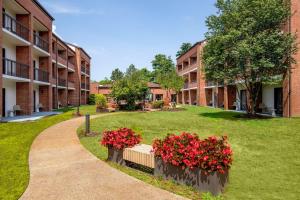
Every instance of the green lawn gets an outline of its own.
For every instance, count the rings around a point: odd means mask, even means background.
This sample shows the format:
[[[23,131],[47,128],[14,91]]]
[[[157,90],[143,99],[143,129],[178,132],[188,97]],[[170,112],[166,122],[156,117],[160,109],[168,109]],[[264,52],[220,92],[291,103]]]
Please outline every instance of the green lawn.
[[[179,133],[183,131],[198,133],[202,139],[211,135],[221,135],[225,134],[229,136],[229,141],[234,151],[234,159],[233,166],[230,172],[230,183],[223,196],[226,199],[234,199],[238,200],[245,199],[300,199],[300,118],[296,119],[277,118],[275,119],[246,119],[235,117],[240,114],[215,109],[194,107],[187,107],[185,111],[177,112],[128,113],[123,113],[92,120],[92,131],[101,132],[106,129],[113,129],[121,127],[129,127],[141,133],[143,138],[143,143],[151,144],[153,139],[157,137],[162,138],[168,133]],[[151,175],[128,168],[118,166],[119,169],[129,174],[147,182],[170,191],[195,199],[199,198],[199,194],[190,188],[179,186],[173,183],[153,178]],[[107,156],[106,149],[99,146],[100,135],[95,137],[81,137],[82,144],[99,158],[105,160]]]
[[[49,117],[36,121],[32,122],[14,123],[0,123],[0,191],[0,199],[10,200],[11,199],[18,199],[26,189],[29,179],[28,157],[31,144],[37,135],[42,131],[48,127],[62,121],[72,118],[73,109],[67,108],[69,109],[61,109],[65,113],[55,116]],[[80,110],[82,114],[88,113],[95,114],[95,106],[82,106]]]

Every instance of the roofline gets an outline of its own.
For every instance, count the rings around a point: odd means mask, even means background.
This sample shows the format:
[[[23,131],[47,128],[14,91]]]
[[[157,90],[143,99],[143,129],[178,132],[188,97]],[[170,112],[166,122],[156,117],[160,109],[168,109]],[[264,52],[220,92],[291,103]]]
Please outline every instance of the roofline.
[[[191,47],[183,54],[177,58],[175,59],[178,60],[183,56],[188,53],[191,49],[200,44],[201,44],[207,40],[202,40],[198,42],[197,42]]]
[[[70,43],[66,42],[67,44],[77,48],[84,52],[89,58],[90,59],[92,59],[90,55],[81,47]]]
[[[37,1],[39,0],[32,0],[47,16],[53,21],[55,20],[53,16],[52,18],[52,15],[41,5],[42,4]]]
[[[72,50],[74,49],[71,49],[68,45],[68,43],[61,38],[56,34],[53,32],[52,31],[52,35],[53,35],[61,42],[68,48],[66,49],[70,49],[74,54],[76,52]]]

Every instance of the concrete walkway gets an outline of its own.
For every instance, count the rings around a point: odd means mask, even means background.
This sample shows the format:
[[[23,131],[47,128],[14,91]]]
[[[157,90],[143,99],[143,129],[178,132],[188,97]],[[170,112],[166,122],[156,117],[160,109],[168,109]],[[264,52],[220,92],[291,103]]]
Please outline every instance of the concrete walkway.
[[[19,199],[26,200],[41,200],[45,199],[50,200],[80,200],[87,199],[85,200],[99,199],[103,200],[126,199],[135,200],[139,199],[164,200],[185,199],[181,197],[138,180],[109,166],[108,164],[100,160],[89,152],[81,145],[76,133],[77,128],[85,121],[82,117],[60,123],[49,128],[43,131],[34,141],[30,151],[29,161],[30,173],[30,183],[22,197]]]

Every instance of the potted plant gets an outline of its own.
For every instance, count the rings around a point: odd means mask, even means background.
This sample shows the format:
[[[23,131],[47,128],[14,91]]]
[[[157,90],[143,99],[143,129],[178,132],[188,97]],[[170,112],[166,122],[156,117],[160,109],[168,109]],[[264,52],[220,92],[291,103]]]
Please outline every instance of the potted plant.
[[[210,192],[215,195],[222,193],[228,181],[228,171],[232,163],[232,151],[227,141],[226,135],[220,138],[212,137],[202,140],[195,134],[183,133],[180,135],[171,134],[162,140],[156,139],[153,144],[153,149],[155,156],[155,164],[154,175],[162,177],[166,179],[170,179],[178,183],[191,186],[202,192]]]
[[[95,96],[96,112],[105,112],[109,111],[107,109],[107,102],[106,97],[102,94],[96,94]]]
[[[140,143],[141,139],[141,136],[137,134],[132,130],[128,128],[120,128],[120,129],[109,131],[105,131],[103,132],[103,136],[101,142],[102,145],[108,148],[108,160],[114,162],[115,162],[121,165],[125,165],[126,164],[124,160],[123,159],[123,150],[126,148],[132,147]]]

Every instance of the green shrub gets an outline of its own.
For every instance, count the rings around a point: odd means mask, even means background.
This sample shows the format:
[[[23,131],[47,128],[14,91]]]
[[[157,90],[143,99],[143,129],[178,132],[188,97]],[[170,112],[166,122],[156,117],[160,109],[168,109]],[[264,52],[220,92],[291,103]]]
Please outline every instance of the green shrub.
[[[165,102],[161,100],[159,101],[154,101],[152,104],[152,108],[154,109],[158,109],[163,107],[164,103]]]
[[[224,200],[224,199],[221,195],[215,196],[214,197],[211,193],[207,192],[208,193],[202,193],[201,198],[203,200]]]
[[[95,105],[95,94],[90,94],[88,100],[88,104],[91,105]]]
[[[102,94],[96,94],[95,97],[95,103],[97,107],[98,108],[102,109],[107,108],[107,102],[106,97]]]

